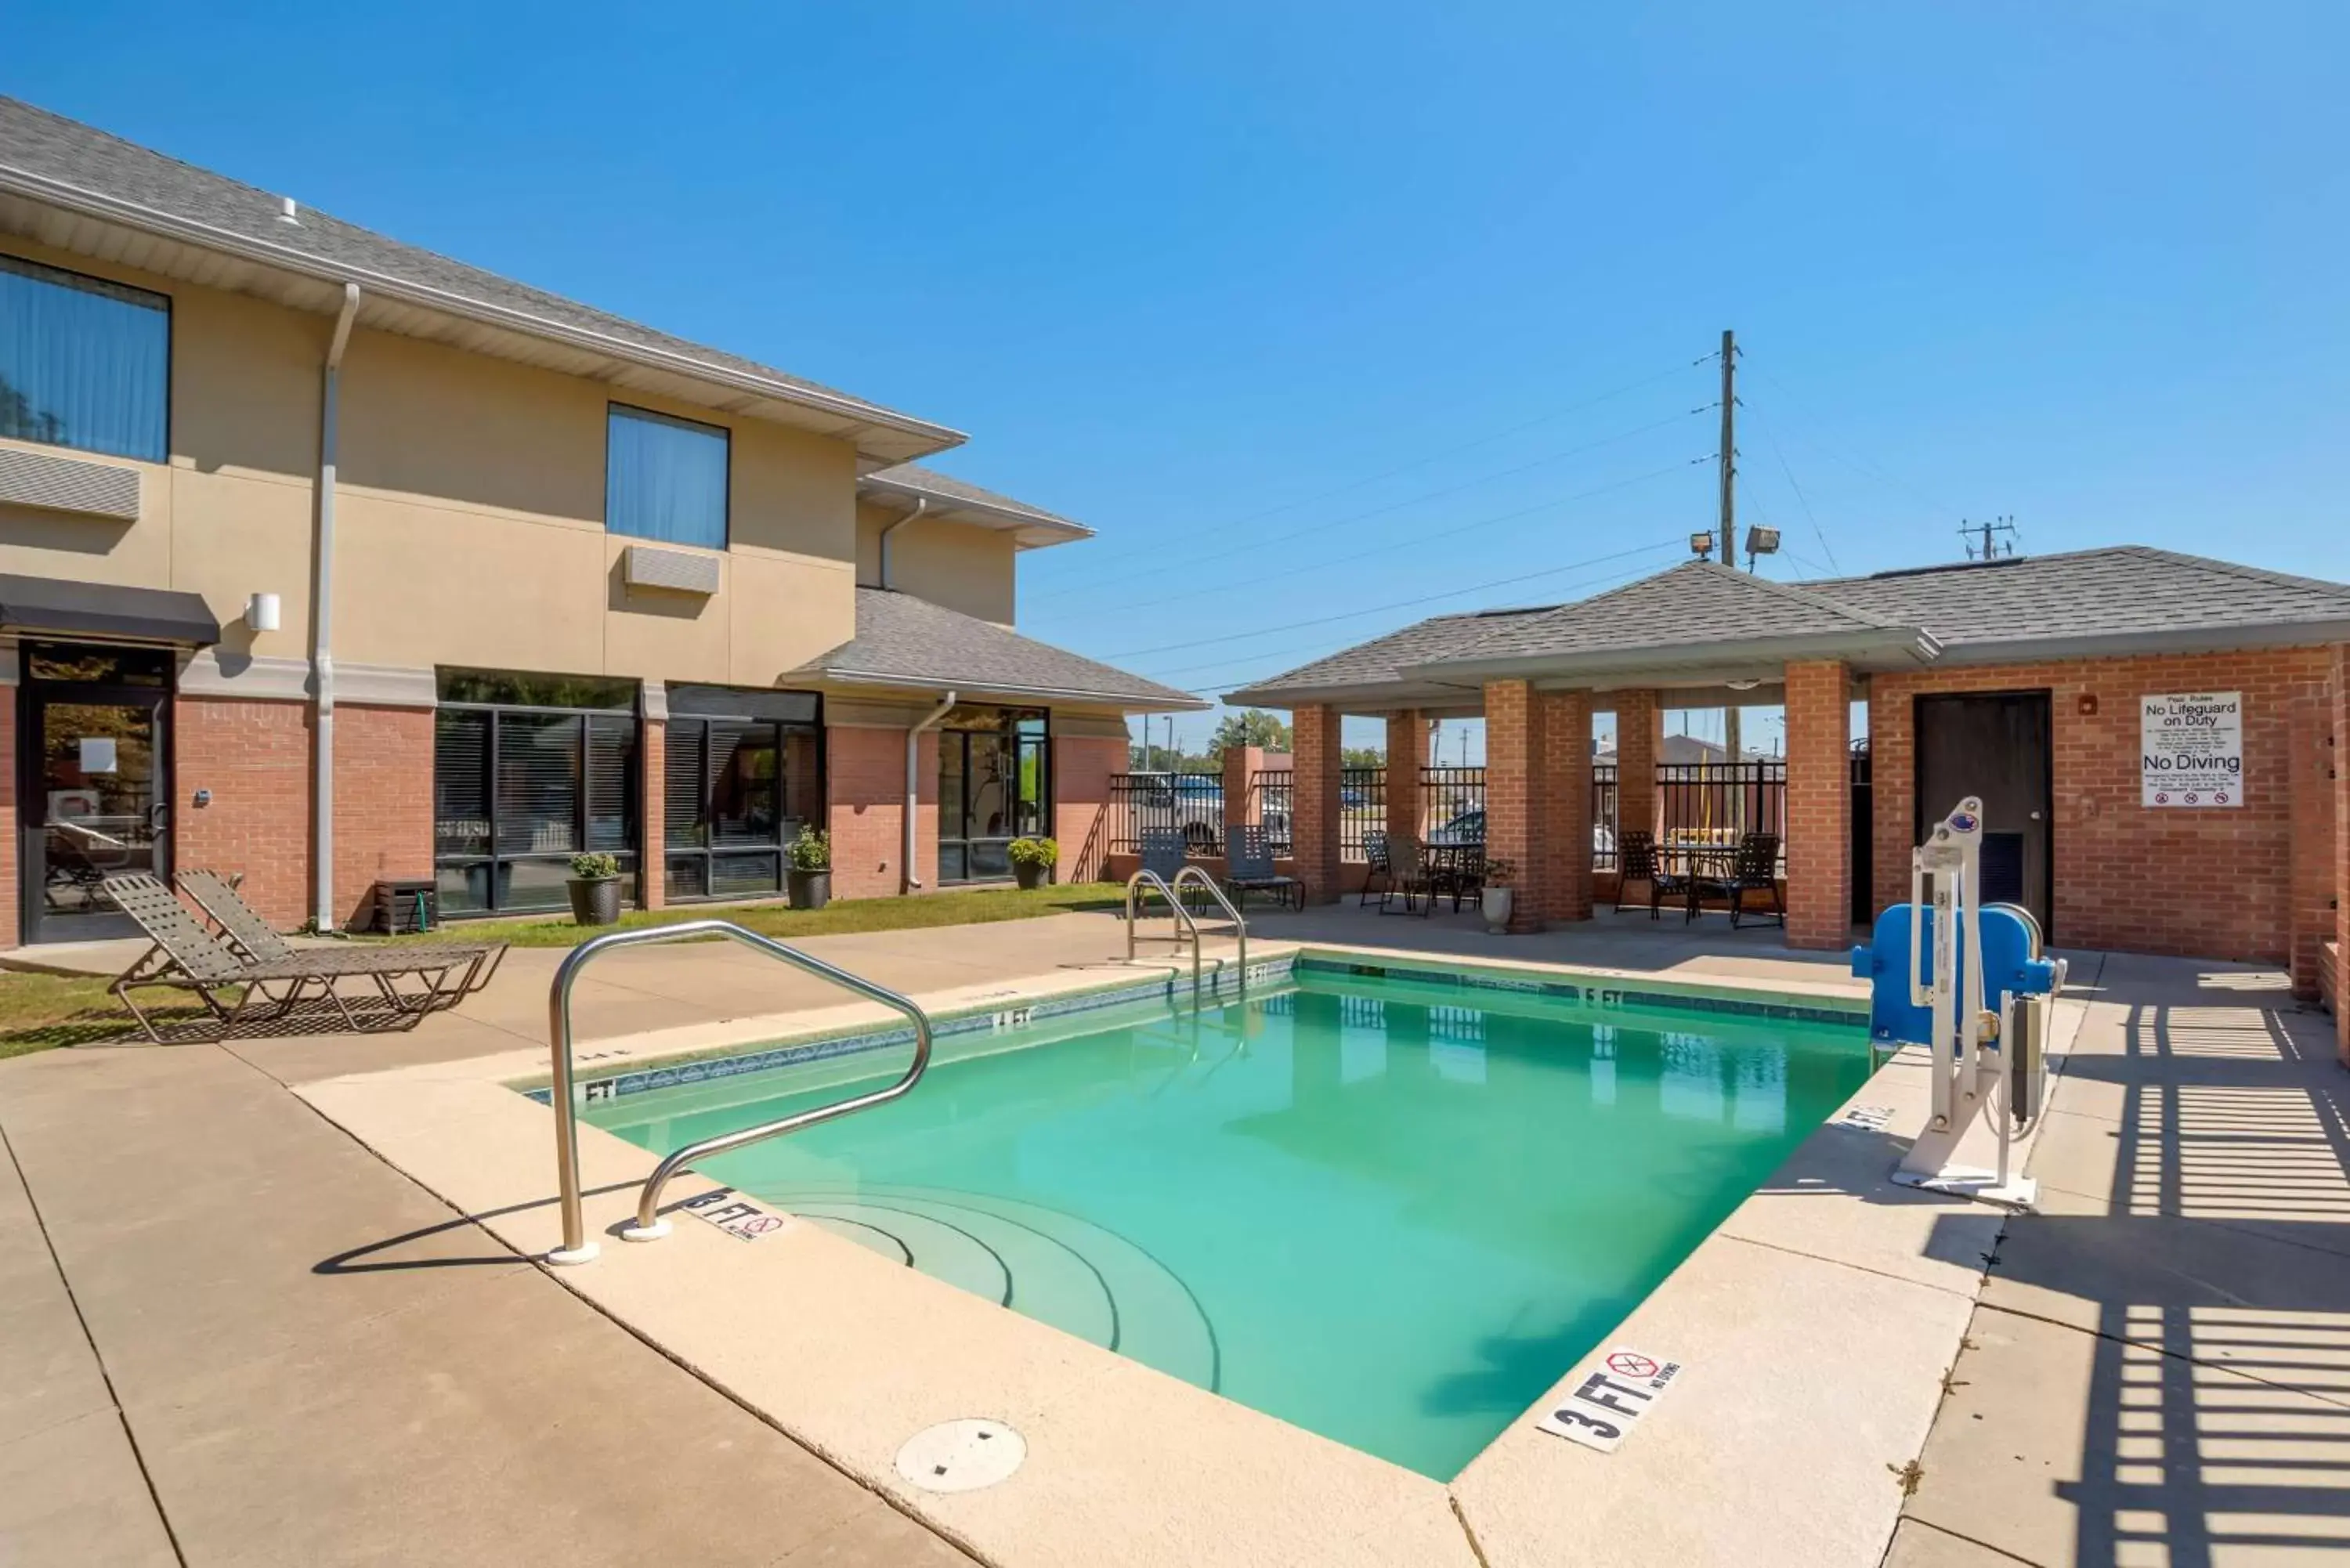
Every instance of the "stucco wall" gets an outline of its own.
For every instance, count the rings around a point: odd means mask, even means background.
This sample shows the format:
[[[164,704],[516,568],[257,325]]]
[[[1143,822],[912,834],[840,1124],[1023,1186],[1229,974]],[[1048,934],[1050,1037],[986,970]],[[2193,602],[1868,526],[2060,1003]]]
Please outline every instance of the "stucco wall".
[[[1009,626],[1014,621],[1017,553],[1012,534],[926,516],[908,524],[890,540],[895,588],[981,619]],[[905,515],[904,510],[861,502],[857,510],[857,581],[872,586],[879,585],[879,534]]]

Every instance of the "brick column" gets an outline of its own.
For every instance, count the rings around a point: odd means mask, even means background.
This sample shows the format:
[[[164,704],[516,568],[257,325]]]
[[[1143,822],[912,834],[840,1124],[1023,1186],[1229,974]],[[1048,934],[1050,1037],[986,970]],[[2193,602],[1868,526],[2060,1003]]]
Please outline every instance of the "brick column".
[[[666,721],[649,718],[642,722],[640,734],[639,797],[640,836],[638,846],[639,871],[639,899],[642,909],[656,909],[665,907],[665,837]]]
[[[1426,830],[1421,786],[1421,768],[1427,755],[1427,730],[1424,716],[1416,710],[1388,714],[1386,722],[1385,827],[1391,839],[1399,836],[1423,837]]]
[[[1592,917],[1593,817],[1592,813],[1592,698],[1587,690],[1537,693],[1544,760],[1540,849],[1548,861],[1544,880],[1548,892],[1541,913],[1546,920],[1586,920]]]
[[[1294,755],[1293,836],[1295,873],[1305,883],[1308,900],[1329,903],[1339,897],[1340,857],[1340,815],[1341,716],[1336,709],[1308,705],[1293,711]]]
[[[2333,906],[2335,875],[2330,694],[2320,685],[2295,694],[2288,707],[2288,797],[2291,852],[2287,869],[2290,892],[2288,967],[2293,996],[2309,1002],[2318,998],[2318,971],[2323,943],[2332,937],[2335,918]]]
[[[2330,858],[2334,908],[2334,934],[2337,947],[2336,993],[2334,1013],[2339,1059],[2350,1067],[2350,644],[2335,644],[2332,650],[2331,667],[2333,744],[2330,763],[2333,778],[2334,835]]]
[[[1786,845],[1787,888],[1786,941],[1790,947],[1834,950],[1847,945],[1851,928],[1850,852],[1849,672],[1840,660],[1789,662],[1785,678],[1785,722],[1787,746]]]
[[[0,714],[0,948],[15,948],[22,943],[23,922],[18,860],[20,841],[16,755],[17,743],[16,690],[14,683],[15,650],[11,647],[4,656],[11,674],[7,683],[0,684],[0,699],[8,704]]]
[[[1486,848],[1489,858],[1508,861],[1516,870],[1510,930],[1521,932],[1540,930],[1552,896],[1544,855],[1544,808],[1549,799],[1541,779],[1546,761],[1543,733],[1545,707],[1524,680],[1498,680],[1485,684],[1486,759]]]
[[[1615,693],[1617,771],[1617,824],[1619,836],[1625,831],[1656,831],[1656,766],[1661,744],[1662,711],[1652,690]]]
[[[1222,817],[1226,831],[1262,821],[1262,805],[1250,787],[1254,775],[1267,767],[1265,749],[1250,745],[1229,748],[1222,756]]]

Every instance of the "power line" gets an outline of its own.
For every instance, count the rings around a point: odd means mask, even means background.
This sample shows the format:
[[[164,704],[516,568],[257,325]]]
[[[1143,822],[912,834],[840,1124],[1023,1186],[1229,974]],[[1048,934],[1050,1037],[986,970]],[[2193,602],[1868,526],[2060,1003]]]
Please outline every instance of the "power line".
[[[1802,487],[1795,479],[1784,455],[1767,424],[1762,424],[1758,413],[1755,417],[1764,437],[1809,523],[1835,576],[1843,576],[1843,571]]]
[[[1359,490],[1458,454],[1485,446],[1672,379],[1710,362],[1714,356],[1710,354],[1694,360],[1469,441],[1426,455],[1360,479],[1201,529],[1187,530],[1184,538],[1173,546],[1179,548],[1205,536],[1218,535],[1261,520]],[[1145,549],[1143,556],[1160,554],[1160,549]]]
[[[1356,523],[1388,514],[1660,430],[1710,410],[1710,404],[1501,470],[1491,472],[1405,499],[1279,534],[1275,534],[1204,556],[1194,553],[1186,556],[1186,566],[1203,560],[1221,560],[1286,544]],[[1098,590],[1102,583],[1097,580],[1064,585],[1045,597],[1045,602]],[[1132,564],[1129,557],[1120,567]]]
[[[1942,504],[1866,458],[1844,452],[1815,436],[1813,442],[1822,451],[1859,472],[1906,494],[1932,511],[1949,515],[1958,515],[1958,510]],[[1756,372],[1785,396],[1791,404],[1800,404],[1801,400],[1786,385],[1768,371],[1758,368]]]
[[[1319,559],[1297,568],[1251,576],[1251,587],[1326,570],[1331,566],[1425,545],[1430,543],[1647,483],[1714,460],[1708,454],[1567,496],[1556,497],[1447,529],[1347,555]],[[1121,610],[1133,611],[1215,595],[1230,594],[1229,586],[1220,584],[1152,599],[1120,603]]]
[[[1120,659],[1230,642],[1307,627],[1324,625],[1397,609],[1416,607],[1497,587],[1522,583],[1679,545],[1684,542],[1679,535],[1669,539],[1532,573],[1522,574],[1309,620],[1290,622],[1283,626],[1102,655],[1105,659]]]

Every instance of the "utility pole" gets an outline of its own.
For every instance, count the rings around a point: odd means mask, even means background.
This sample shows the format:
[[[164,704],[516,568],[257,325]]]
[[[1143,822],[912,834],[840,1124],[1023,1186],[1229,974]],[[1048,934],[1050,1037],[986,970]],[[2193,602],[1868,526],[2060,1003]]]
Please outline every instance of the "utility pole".
[[[2014,556],[2016,530],[2011,515],[1979,524],[1963,522],[1960,530],[1969,559],[1988,561]]]
[[[1738,565],[1735,526],[1734,371],[1736,352],[1734,331],[1726,329],[1721,333],[1721,422],[1718,462],[1720,485],[1719,515],[1721,563],[1734,570]]]

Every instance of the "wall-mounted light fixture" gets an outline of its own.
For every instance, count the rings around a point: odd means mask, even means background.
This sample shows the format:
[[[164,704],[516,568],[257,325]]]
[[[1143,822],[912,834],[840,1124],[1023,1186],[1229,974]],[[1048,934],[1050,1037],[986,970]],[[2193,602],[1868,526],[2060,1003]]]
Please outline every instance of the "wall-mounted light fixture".
[[[247,625],[255,633],[278,631],[281,624],[281,601],[278,593],[256,592],[250,596],[245,615]]]

